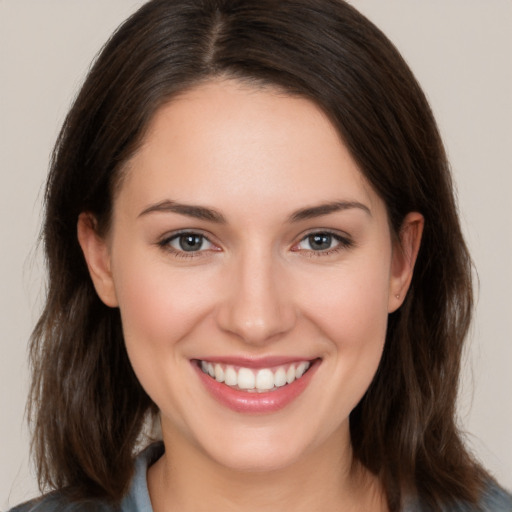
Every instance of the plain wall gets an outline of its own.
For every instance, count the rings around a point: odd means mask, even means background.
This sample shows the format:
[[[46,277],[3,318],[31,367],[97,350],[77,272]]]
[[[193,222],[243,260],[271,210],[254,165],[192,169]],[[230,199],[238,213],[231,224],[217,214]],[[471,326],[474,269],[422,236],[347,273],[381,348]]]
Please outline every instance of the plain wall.
[[[512,199],[512,1],[503,0],[352,0],[353,4],[378,25],[397,46],[411,66],[429,98],[444,137],[457,186],[462,221],[479,276],[478,303],[466,361],[459,411],[462,425],[471,448],[505,487],[512,488],[512,368]],[[44,277],[41,254],[36,245],[41,213],[42,187],[47,170],[49,156],[63,118],[94,56],[116,26],[144,0],[0,0],[0,153],[1,157],[0,216],[0,315],[1,350],[0,365],[0,509],[37,495],[36,481],[28,461],[29,438],[25,427],[24,408],[28,384],[26,352],[29,335],[40,311]]]

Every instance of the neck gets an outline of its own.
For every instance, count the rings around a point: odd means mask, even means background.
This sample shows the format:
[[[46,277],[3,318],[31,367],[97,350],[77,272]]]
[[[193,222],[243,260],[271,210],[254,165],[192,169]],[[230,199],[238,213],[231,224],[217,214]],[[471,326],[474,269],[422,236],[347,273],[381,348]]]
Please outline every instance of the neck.
[[[195,447],[174,436],[166,436],[164,431],[164,442],[167,452],[148,470],[148,485],[154,512],[167,512],[176,511],[185,512],[213,510],[255,512],[281,512],[286,509],[301,512],[315,510],[330,511],[386,511],[384,494],[377,478],[360,465],[353,463],[352,452],[348,435],[340,432],[298,460],[284,468],[262,472],[233,470],[219,464]]]

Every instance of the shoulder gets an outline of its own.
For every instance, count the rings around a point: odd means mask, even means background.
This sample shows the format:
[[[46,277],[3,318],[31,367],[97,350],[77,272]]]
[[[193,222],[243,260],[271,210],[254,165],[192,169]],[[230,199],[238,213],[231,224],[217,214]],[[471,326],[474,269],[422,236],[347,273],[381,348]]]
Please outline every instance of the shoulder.
[[[9,512],[115,512],[117,509],[101,501],[95,500],[89,500],[80,502],[70,501],[61,493],[55,492],[30,501],[12,508]]]
[[[164,453],[164,447],[162,442],[157,442],[150,445],[137,456],[135,463],[135,472],[129,490],[119,506],[115,506],[100,500],[70,501],[62,491],[55,491],[44,496],[17,506],[11,509],[9,512],[148,512],[152,510],[146,481],[147,469]]]
[[[492,480],[487,483],[482,492],[478,505],[474,505],[463,502],[456,503],[443,509],[443,512],[512,512],[512,495],[498,485],[495,481]]]
[[[480,507],[482,511],[497,512],[512,512],[512,494],[511,494],[493,482],[490,482],[486,487],[481,498]]]
[[[501,487],[493,480],[489,480],[482,491],[478,504],[472,504],[465,501],[458,501],[443,505],[440,512],[512,512],[512,495]],[[402,512],[430,512],[432,509],[419,498],[413,498],[407,500]]]

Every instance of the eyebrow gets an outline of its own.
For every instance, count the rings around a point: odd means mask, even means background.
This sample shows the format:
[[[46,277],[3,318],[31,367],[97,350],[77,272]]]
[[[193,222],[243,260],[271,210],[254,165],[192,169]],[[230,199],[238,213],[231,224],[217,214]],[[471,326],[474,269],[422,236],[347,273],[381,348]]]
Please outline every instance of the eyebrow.
[[[226,220],[222,214],[213,209],[205,207],[178,203],[170,200],[164,200],[145,209],[139,214],[139,217],[155,212],[166,212],[175,213],[202,220],[204,220],[221,224],[225,224]]]
[[[175,213],[198,219],[226,225],[226,219],[221,213],[213,209],[205,207],[178,203],[171,200],[165,200],[148,207],[141,212],[138,217],[140,217],[154,212]],[[292,223],[310,219],[341,211],[352,209],[359,209],[371,216],[371,212],[369,208],[362,203],[355,201],[334,201],[311,207],[307,207],[296,211],[290,215],[288,221]]]
[[[365,204],[355,201],[335,201],[301,209],[293,213],[289,218],[289,222],[296,222],[306,220],[341,211],[352,209],[359,209],[371,216],[371,210]]]

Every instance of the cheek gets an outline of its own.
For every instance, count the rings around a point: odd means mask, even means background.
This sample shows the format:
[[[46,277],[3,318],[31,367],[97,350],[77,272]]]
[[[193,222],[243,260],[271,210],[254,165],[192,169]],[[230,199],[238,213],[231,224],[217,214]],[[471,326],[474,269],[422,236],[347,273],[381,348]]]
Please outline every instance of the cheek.
[[[316,292],[310,295],[309,301],[311,314],[315,317],[317,324],[322,326],[329,334],[329,338],[341,346],[360,348],[379,340],[385,335],[388,313],[389,265],[378,260],[374,264],[358,265],[348,265],[337,272],[332,272],[325,278],[323,290],[321,286],[311,287]]]
[[[126,349],[133,369],[141,385],[160,409],[174,411],[175,421],[181,422],[180,415],[185,416],[185,412],[180,409],[181,400],[193,401],[192,397],[186,398],[191,391],[183,384],[189,377],[190,368],[187,363],[187,352],[190,348],[187,337],[207,313],[211,305],[211,298],[201,291],[204,286],[205,277],[197,273],[188,274],[172,269],[160,260],[138,257],[128,257],[124,256],[114,274]]]
[[[186,272],[173,269],[158,257],[144,257],[144,254],[136,254],[130,258],[125,256],[115,269],[114,277],[126,344],[132,363],[136,366],[139,359],[161,355],[173,348],[191,331],[208,309],[210,301],[209,297],[203,292],[205,276],[198,272]]]
[[[309,317],[316,326],[321,329],[325,348],[325,363],[329,364],[333,381],[339,390],[334,403],[328,405],[341,411],[340,414],[347,415],[357,404],[368,388],[380,363],[386,335],[388,315],[388,297],[389,267],[378,260],[376,264],[347,267],[331,275],[330,279],[325,280],[324,293],[316,292],[310,296]]]

